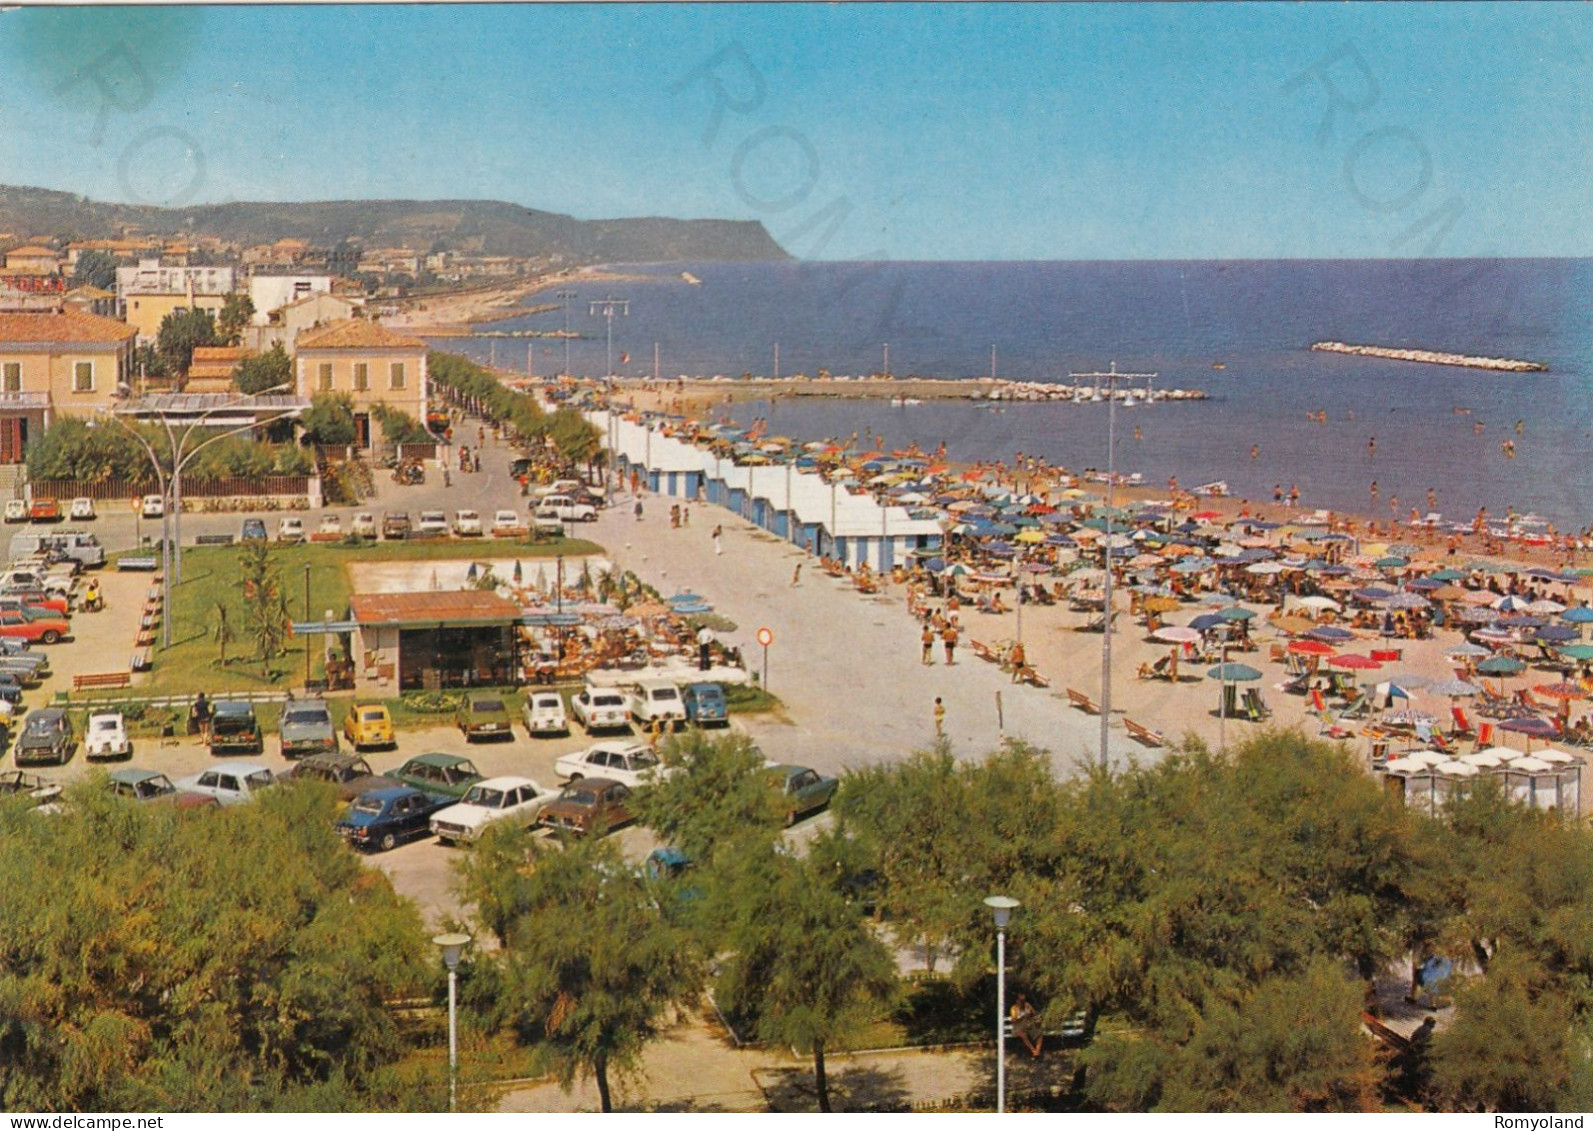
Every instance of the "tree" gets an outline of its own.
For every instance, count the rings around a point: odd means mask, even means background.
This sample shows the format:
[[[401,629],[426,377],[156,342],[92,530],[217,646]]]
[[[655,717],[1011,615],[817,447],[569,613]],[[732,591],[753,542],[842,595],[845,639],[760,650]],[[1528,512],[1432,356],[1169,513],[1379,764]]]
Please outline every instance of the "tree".
[[[827,860],[829,853],[817,852],[805,861],[767,849],[738,874],[738,890],[729,898],[738,913],[726,940],[732,953],[722,961],[716,999],[734,1014],[750,1017],[758,1039],[780,1046],[790,1046],[813,1057],[819,1111],[831,1112],[825,1053],[847,1048],[865,1026],[888,1012],[899,990],[893,956],[813,857]]]
[[[247,358],[240,362],[234,371],[233,380],[240,392],[251,395],[261,393],[268,389],[277,389],[281,386],[291,387],[294,379],[292,363],[282,343],[278,342],[263,354]]]
[[[249,294],[235,292],[225,296],[223,305],[216,321],[216,330],[222,344],[236,346],[241,342],[243,330],[247,327],[255,312],[255,307]]]
[[[131,370],[134,375],[141,378],[163,379],[170,376],[170,370],[165,359],[153,344],[139,344],[134,347],[131,362]]]
[[[74,286],[89,286],[104,290],[111,290],[115,288],[118,262],[114,256],[107,252],[95,249],[82,252],[78,255],[73,275]]]
[[[270,544],[262,541],[244,542],[240,550],[240,586],[244,601],[244,626],[258,645],[263,674],[270,675],[270,662],[283,652],[291,621],[285,592],[276,560]]]
[[[782,816],[777,792],[771,787],[764,771],[765,758],[747,735],[728,732],[717,739],[695,729],[671,737],[662,747],[663,761],[682,768],[637,794],[636,810],[641,821],[655,831],[664,843],[676,846],[700,867],[711,866],[725,848],[733,855],[751,838],[770,844],[778,832]]]
[[[351,395],[344,393],[323,393],[315,394],[300,420],[305,438],[316,445],[334,446],[352,444],[357,436]]]
[[[219,645],[219,666],[225,668],[227,661],[226,653],[228,645],[235,640],[236,634],[230,622],[228,608],[224,601],[217,600],[214,605],[214,623],[210,637]]]
[[[385,441],[390,444],[432,443],[436,439],[424,426],[403,410],[379,402],[372,409],[372,415],[377,419]]]
[[[507,941],[501,957],[502,993],[468,999],[484,1009],[488,1021],[513,1028],[523,1039],[540,1044],[564,1088],[584,1074],[595,1079],[602,1112],[612,1111],[611,1075],[634,1069],[645,1046],[699,990],[705,966],[687,931],[667,921],[643,880],[620,857],[616,844],[593,836],[561,846],[531,841],[522,830],[494,829],[481,841],[487,857],[463,863],[466,892],[496,892],[488,924]]]
[[[157,333],[156,349],[169,372],[185,377],[191,365],[193,352],[196,348],[214,346],[218,344],[215,322],[210,312],[202,309],[177,310],[163,318]]]

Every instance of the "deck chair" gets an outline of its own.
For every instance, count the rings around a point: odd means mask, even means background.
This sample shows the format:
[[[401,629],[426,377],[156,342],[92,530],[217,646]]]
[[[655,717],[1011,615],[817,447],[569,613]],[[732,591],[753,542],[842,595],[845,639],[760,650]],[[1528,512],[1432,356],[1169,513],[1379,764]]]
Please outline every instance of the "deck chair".
[[[1503,694],[1501,690],[1495,687],[1486,679],[1477,681],[1484,701],[1490,705],[1501,705],[1509,702],[1509,698]]]
[[[1347,739],[1355,736],[1355,730],[1340,727],[1328,709],[1324,708],[1316,713],[1321,724],[1320,735],[1338,739]]]
[[[1494,725],[1492,721],[1484,720],[1478,724],[1475,737],[1475,748],[1480,750],[1494,745]]]
[[[1320,689],[1316,688],[1311,688],[1309,692],[1309,697],[1311,705],[1311,709],[1319,714],[1328,710],[1324,697]]]
[[[1464,708],[1452,704],[1451,711],[1453,722],[1452,737],[1472,737],[1475,731]]]
[[[1243,697],[1245,705],[1246,713],[1256,721],[1260,721],[1270,716],[1271,712],[1262,701],[1258,690],[1253,688],[1244,690]]]
[[[1437,751],[1448,755],[1452,758],[1457,756],[1459,752],[1456,746],[1446,738],[1441,732],[1427,728],[1426,723],[1418,728],[1418,737],[1422,738]]]

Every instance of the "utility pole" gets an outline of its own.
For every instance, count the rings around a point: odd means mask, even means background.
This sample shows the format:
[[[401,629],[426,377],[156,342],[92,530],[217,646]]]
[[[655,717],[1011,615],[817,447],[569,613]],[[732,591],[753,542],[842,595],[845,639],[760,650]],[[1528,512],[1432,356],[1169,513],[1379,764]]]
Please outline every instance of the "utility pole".
[[[883,366],[882,375],[888,378],[890,375],[890,362],[889,345],[888,342],[882,344],[883,358]]]
[[[1108,401],[1108,434],[1107,479],[1103,538],[1104,596],[1104,620],[1102,654],[1102,683],[1100,745],[1100,763],[1103,770],[1109,769],[1108,744],[1111,703],[1111,642],[1113,625],[1111,548],[1115,477],[1115,434],[1116,382],[1123,379],[1154,379],[1155,373],[1118,373],[1114,360],[1106,373],[1069,373],[1072,380],[1093,379],[1099,384],[1105,381]]]
[[[569,309],[570,300],[578,296],[575,291],[567,290],[558,290],[555,295],[563,303],[563,323],[564,357],[563,376],[570,376],[570,346]]]
[[[990,378],[993,382],[996,378],[996,346],[993,342],[990,348]]]
[[[614,376],[612,341],[612,332],[613,320],[616,313],[628,317],[629,300],[619,299],[610,296],[600,300],[589,300],[589,314],[594,315],[602,315],[606,321],[606,375],[611,383]]]
[[[654,346],[653,378],[656,385],[660,379],[660,356],[659,343],[655,341]]]
[[[780,376],[780,346],[778,342],[774,342],[774,357],[773,376],[777,381]]]

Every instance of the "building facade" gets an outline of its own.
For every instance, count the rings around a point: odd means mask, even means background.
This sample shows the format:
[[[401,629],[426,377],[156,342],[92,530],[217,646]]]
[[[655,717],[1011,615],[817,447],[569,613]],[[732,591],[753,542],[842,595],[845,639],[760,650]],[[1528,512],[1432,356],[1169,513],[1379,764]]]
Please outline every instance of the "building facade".
[[[405,413],[423,425],[427,409],[427,345],[423,340],[394,332],[369,319],[352,319],[300,333],[294,345],[297,396],[307,400],[321,393],[346,393],[353,402],[358,445],[370,450],[380,437],[372,425],[373,411],[381,404]]]
[[[125,323],[77,311],[62,313],[0,313],[0,463],[21,463],[28,438],[44,430],[60,415],[89,416],[113,406],[130,380],[131,355],[136,331]]]

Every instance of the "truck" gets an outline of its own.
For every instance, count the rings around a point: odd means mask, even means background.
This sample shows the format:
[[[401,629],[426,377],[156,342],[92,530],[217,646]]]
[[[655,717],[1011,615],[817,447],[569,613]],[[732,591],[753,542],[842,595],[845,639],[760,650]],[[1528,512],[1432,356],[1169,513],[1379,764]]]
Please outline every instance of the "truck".
[[[71,528],[57,531],[22,531],[13,536],[10,546],[10,559],[15,560],[41,554],[49,558],[75,561],[83,568],[96,568],[104,565],[106,556],[104,548],[95,534]]]

